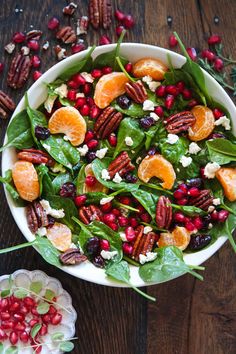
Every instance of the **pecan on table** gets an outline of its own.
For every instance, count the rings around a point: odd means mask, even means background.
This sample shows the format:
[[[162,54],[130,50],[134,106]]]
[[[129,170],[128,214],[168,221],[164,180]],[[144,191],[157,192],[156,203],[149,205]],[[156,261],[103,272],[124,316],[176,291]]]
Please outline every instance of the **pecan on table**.
[[[9,113],[13,112],[15,108],[15,103],[13,101],[7,94],[0,90],[0,117],[4,119],[8,117]]]
[[[210,205],[211,206],[213,203],[213,199],[214,199],[212,195],[210,190],[201,190],[199,195],[197,197],[191,198],[189,200],[189,204],[193,206],[195,206],[205,211],[207,211]]]
[[[87,257],[84,255],[80,253],[79,249],[73,248],[71,248],[61,254],[59,258],[62,264],[67,265],[77,265],[87,260]]]
[[[20,151],[17,155],[18,159],[28,161],[34,164],[41,164],[43,163],[47,165],[48,166],[52,166],[56,163],[55,162],[46,152],[31,148],[33,149],[24,149]]]
[[[56,35],[56,38],[61,40],[63,43],[67,44],[74,43],[76,40],[76,36],[75,32],[72,28],[71,26],[65,26],[60,29],[59,30]]]
[[[131,160],[127,152],[125,151],[123,151],[112,161],[108,167],[108,172],[111,179],[113,179],[117,172],[122,177],[128,173],[129,172],[133,171],[135,168],[135,167],[131,162]]]
[[[17,53],[13,59],[10,65],[10,68],[8,74],[7,80],[8,86],[9,86],[14,89],[17,89],[22,88],[29,76],[30,71],[31,67],[31,61],[29,56],[28,55],[24,55],[21,53]]]
[[[103,214],[99,207],[91,204],[92,205],[86,206],[84,206],[79,209],[79,217],[81,221],[85,224],[89,224],[91,222],[95,220],[100,221],[102,221],[103,215]]]
[[[108,106],[110,107],[105,108],[104,110],[97,119],[94,126],[94,130],[99,138],[104,139],[107,137],[117,129],[123,117],[122,113],[118,112],[112,107]]]
[[[174,134],[178,134],[178,133],[186,131],[195,123],[196,119],[194,115],[189,111],[184,111],[176,114],[172,115],[165,120],[164,123],[168,132]]]
[[[89,3],[89,15],[90,21],[92,25],[95,29],[99,29],[97,28],[102,27],[107,30],[110,26],[111,22],[111,15],[112,9],[110,0],[90,0]]]
[[[160,196],[156,207],[156,223],[159,228],[167,229],[169,228],[172,221],[172,208],[171,203],[168,197],[162,196]]]
[[[130,82],[126,83],[125,88],[127,94],[131,99],[137,103],[143,103],[148,97],[147,92],[141,80],[136,81],[138,82]]]
[[[41,37],[43,33],[41,30],[32,30],[28,32],[27,31],[26,38],[27,41],[32,40],[36,40],[38,41]]]
[[[136,239],[134,243],[133,250],[131,256],[132,258],[138,262],[139,262],[139,258],[140,254],[145,255],[149,252],[151,252],[156,241],[157,237],[157,236],[154,232],[150,232],[146,234],[144,234],[144,227],[143,225],[139,225],[136,229],[135,231],[137,235]]]
[[[43,208],[39,201],[35,201],[31,203],[26,207],[26,215],[28,226],[32,233],[36,233],[39,228],[48,226],[49,222],[48,217],[45,210]]]
[[[72,16],[74,13],[77,7],[77,5],[75,3],[71,2],[70,4],[64,7],[62,11],[64,15]]]
[[[56,45],[54,48],[55,53],[57,57],[57,58],[59,61],[65,59],[67,57],[67,53],[65,48],[63,48],[59,45]]]

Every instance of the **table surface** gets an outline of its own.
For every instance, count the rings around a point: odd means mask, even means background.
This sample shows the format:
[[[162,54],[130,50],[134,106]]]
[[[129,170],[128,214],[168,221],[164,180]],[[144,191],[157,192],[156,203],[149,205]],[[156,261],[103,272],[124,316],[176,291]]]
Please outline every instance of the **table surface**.
[[[7,274],[21,268],[30,270],[39,269],[59,279],[72,296],[74,305],[78,313],[77,334],[79,338],[73,353],[88,354],[218,354],[232,354],[236,352],[236,258],[228,242],[214,256],[205,263],[204,281],[202,282],[188,275],[162,285],[154,286],[144,289],[151,295],[157,297],[157,303],[150,303],[129,289],[117,289],[100,286],[77,279],[45,263],[39,254],[33,249],[26,249],[0,257],[0,274]],[[226,53],[235,54],[236,43],[235,30],[236,0],[230,0],[164,0],[140,0],[132,1],[118,0],[112,2],[114,8],[120,7],[124,11],[132,13],[136,20],[136,26],[129,33],[126,40],[168,47],[168,38],[173,30],[177,31],[187,46],[203,48],[210,33],[217,33],[222,35]],[[11,57],[3,53],[3,46],[9,42],[13,33],[30,29],[30,25],[44,31],[44,39],[52,40],[52,34],[46,30],[48,18],[55,15],[65,24],[75,21],[62,16],[62,9],[67,2],[63,0],[23,0],[19,1],[3,0],[1,4],[0,19],[0,37],[1,41],[0,60],[8,64]],[[0,192],[1,213],[0,224],[0,243],[2,248],[23,242],[24,238],[14,222],[6,202],[2,186]],[[22,90],[15,92],[6,88],[6,79],[7,69],[1,77],[1,88],[10,93],[18,102],[27,87],[32,84],[30,80]],[[52,44],[44,57],[41,70],[45,71],[55,62]],[[86,38],[89,44],[97,43],[102,32],[91,30]],[[87,1],[75,1],[78,5],[77,16],[87,14]],[[7,121],[0,121],[1,142],[7,125]],[[115,41],[114,22],[108,35]],[[172,26],[167,26],[167,16],[172,16]],[[219,23],[215,24],[214,17],[219,16]]]

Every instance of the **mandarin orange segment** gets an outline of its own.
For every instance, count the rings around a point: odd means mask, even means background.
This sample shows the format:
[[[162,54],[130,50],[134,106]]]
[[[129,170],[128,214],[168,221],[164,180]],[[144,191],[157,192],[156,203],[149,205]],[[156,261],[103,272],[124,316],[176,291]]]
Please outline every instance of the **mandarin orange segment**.
[[[52,134],[64,133],[73,146],[77,146],[83,143],[85,137],[86,129],[86,122],[85,120],[78,111],[78,110],[73,107],[61,107],[55,111],[49,120],[48,127]]]
[[[97,192],[101,192],[106,193],[108,190],[108,188],[104,186],[98,181],[96,181],[95,185],[91,186],[89,186],[85,183],[84,182],[83,189],[83,193]],[[92,171],[92,166],[93,165],[89,164],[85,167],[85,175],[88,176],[94,176],[93,169]]]
[[[47,238],[50,240],[54,247],[63,252],[70,248],[72,240],[72,234],[70,229],[65,225],[61,223],[55,222],[53,226],[47,229]]]
[[[207,107],[199,105],[196,105],[191,111],[194,116],[195,116],[196,120],[196,122],[190,127],[188,132],[189,138],[190,140],[194,141],[198,141],[202,140],[206,138],[211,134],[214,129],[215,125],[214,124],[215,121],[214,116],[212,110]]]
[[[40,193],[40,186],[37,173],[35,169],[33,164],[30,162],[25,161],[21,160],[23,161],[17,161],[14,165],[12,169],[12,177],[16,188],[21,198],[27,201],[31,202],[39,197]]]
[[[162,80],[164,79],[164,75],[168,70],[168,68],[161,60],[152,58],[145,58],[138,60],[133,66],[133,75],[138,78],[146,76],[150,76],[155,80]]]
[[[142,161],[139,166],[138,171],[138,176],[143,182],[148,183],[149,181],[152,177],[156,177],[162,180],[161,186],[165,189],[172,189],[173,186],[176,178],[176,175],[173,167],[172,164],[161,155],[160,154],[156,154],[152,156],[146,156]]]
[[[186,249],[190,241],[190,234],[187,230],[186,228],[177,226],[173,231],[172,233],[169,232],[165,233],[161,233],[158,242],[158,247],[173,246],[175,246],[182,250]]]
[[[232,168],[228,167],[230,168],[221,168],[216,172],[216,176],[219,181],[223,187],[225,196],[227,197],[229,201],[234,202],[232,201],[236,201],[236,168]]]
[[[113,100],[124,93],[125,93],[125,84],[129,81],[125,74],[121,72],[114,72],[109,74],[108,74],[101,77],[97,83],[95,88],[94,99],[95,103],[98,107],[102,109],[107,107]]]

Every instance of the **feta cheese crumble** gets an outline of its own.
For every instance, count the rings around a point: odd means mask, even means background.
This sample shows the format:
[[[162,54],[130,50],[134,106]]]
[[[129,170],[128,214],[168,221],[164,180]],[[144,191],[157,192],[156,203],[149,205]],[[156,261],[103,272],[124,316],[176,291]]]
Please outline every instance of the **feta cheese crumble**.
[[[96,151],[96,157],[100,158],[98,159],[103,159],[105,156],[108,150],[107,146],[106,148],[103,148]]]
[[[155,92],[157,88],[158,87],[162,84],[160,82],[152,81],[153,82],[148,82],[147,84],[149,88],[152,92]]]
[[[167,143],[171,144],[172,145],[176,143],[177,143],[177,142],[179,139],[178,135],[174,134],[168,134],[167,137]]]
[[[63,84],[61,85],[54,90],[54,92],[60,96],[62,98],[68,97],[67,96],[68,91],[67,86],[66,84]]]
[[[47,235],[47,231],[46,227],[41,227],[37,230],[37,234],[42,237]]]
[[[152,112],[150,113],[150,117],[151,117],[156,121],[158,121],[160,118],[156,113]]]
[[[65,216],[64,209],[53,209],[50,205],[48,201],[43,199],[43,200],[40,201],[40,203],[45,211],[47,215],[50,215],[55,218],[63,218]]]
[[[145,100],[143,103],[143,110],[146,111],[154,111],[154,103],[150,100]]]
[[[201,151],[201,149],[197,143],[193,142],[191,144],[190,142],[189,149],[189,153],[195,155],[199,152]]]
[[[143,231],[145,235],[146,234],[147,234],[153,230],[152,227],[148,226],[145,226]]]
[[[87,81],[85,82],[92,83],[93,83],[94,79],[92,75],[90,73],[86,72],[83,72],[79,74]]]
[[[183,167],[187,167],[192,163],[192,159],[191,157],[187,157],[183,155],[180,160],[180,164],[181,163]]]
[[[128,241],[127,240],[125,232],[120,232],[119,234],[122,241],[124,242]]]
[[[114,198],[112,195],[111,197],[103,198],[100,200],[100,205],[104,205],[112,201]]]
[[[212,179],[215,178],[215,173],[219,170],[221,166],[218,163],[214,162],[213,163],[209,163],[205,166],[204,170],[204,174],[208,179]]]
[[[146,264],[144,263],[150,262],[156,259],[157,255],[157,253],[153,252],[147,252],[147,254],[146,255],[140,254],[139,256],[139,260],[141,264]]]
[[[85,144],[83,146],[78,148],[78,150],[81,156],[85,156],[89,150],[88,146]]]
[[[215,126],[219,126],[222,125],[225,129],[226,130],[230,130],[231,128],[230,119],[229,119],[225,116],[223,116],[221,117],[214,122]]]
[[[212,205],[210,206],[209,207],[207,211],[209,212],[207,213],[209,213],[213,212],[215,209],[216,208]]]
[[[221,204],[221,202],[220,198],[216,198],[214,199],[213,200],[213,205],[217,206]]]
[[[108,170],[106,169],[102,169],[101,175],[102,179],[106,181],[106,180],[110,180],[110,176]]]
[[[128,146],[132,146],[133,144],[133,139],[130,137],[128,135],[125,139],[125,144]]]
[[[152,77],[148,75],[147,75],[143,77],[142,80],[143,82],[147,83],[152,82]]]
[[[102,258],[106,260],[110,260],[114,258],[118,253],[117,251],[108,251],[102,250],[100,254],[101,254]]]
[[[118,172],[114,175],[116,176],[113,178],[113,182],[117,183],[118,185],[122,180],[122,179]]]

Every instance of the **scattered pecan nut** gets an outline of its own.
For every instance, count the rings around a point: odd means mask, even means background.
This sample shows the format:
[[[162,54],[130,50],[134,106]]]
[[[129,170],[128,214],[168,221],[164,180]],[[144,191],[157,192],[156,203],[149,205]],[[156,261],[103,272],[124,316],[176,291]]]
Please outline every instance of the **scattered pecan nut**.
[[[83,16],[77,20],[77,26],[76,30],[77,36],[84,34],[88,34],[87,33],[89,22],[88,18],[87,16]]]
[[[27,31],[26,38],[27,41],[32,40],[36,40],[38,41],[41,37],[43,33],[41,30],[32,30],[28,32]]]
[[[111,179],[113,179],[117,172],[122,177],[126,175],[129,172],[133,171],[135,168],[135,167],[131,162],[131,160],[127,152],[125,151],[123,151],[111,162],[108,168],[108,172]]]
[[[99,138],[104,139],[107,137],[117,129],[123,117],[122,113],[118,112],[112,107],[108,106],[110,107],[105,108],[104,110],[97,119],[94,126],[94,130]]]
[[[52,166],[56,163],[55,162],[51,157],[50,155],[43,151],[35,149],[31,148],[33,149],[24,149],[20,151],[17,155],[18,159],[28,161],[34,164],[40,164],[44,163],[45,164],[48,166]]]
[[[125,88],[127,94],[131,99],[137,103],[143,103],[148,97],[147,92],[141,80],[136,81],[138,82],[132,82],[126,83]]]
[[[65,48],[63,48],[59,45],[56,45],[54,48],[55,53],[57,57],[57,58],[59,61],[65,59],[67,57],[67,53]]]
[[[26,215],[28,226],[32,233],[36,233],[39,228],[48,226],[49,222],[49,220],[45,210],[43,208],[39,201],[35,201],[31,203],[26,207]]]
[[[74,30],[73,30],[71,26],[65,26],[60,29],[59,30],[56,35],[56,38],[61,40],[63,43],[68,44],[74,43],[76,40],[76,35]]]
[[[80,253],[79,249],[73,248],[68,249],[68,250],[61,254],[59,258],[62,264],[69,265],[77,265],[87,260],[87,257],[84,255]]]
[[[103,214],[99,207],[91,204],[92,205],[86,206],[84,206],[79,209],[79,217],[81,221],[85,224],[89,224],[91,222],[95,220],[100,221],[102,221],[103,215]]]
[[[157,237],[157,236],[154,232],[150,232],[146,234],[144,234],[144,227],[143,225],[139,225],[136,229],[135,231],[137,236],[135,241],[134,243],[133,250],[131,256],[132,258],[138,262],[139,262],[139,257],[142,253],[142,255],[146,255],[149,252],[151,252],[156,241]]]
[[[213,199],[214,199],[212,195],[211,194],[210,190],[201,190],[199,195],[197,197],[191,198],[189,200],[189,204],[197,207],[205,211],[207,211],[210,205],[211,206],[213,203]]]
[[[4,119],[8,117],[9,113],[14,111],[15,107],[15,103],[13,101],[7,94],[0,90],[0,117]]]
[[[169,228],[172,221],[172,208],[171,203],[168,197],[162,196],[160,196],[156,207],[156,223],[159,228],[167,229]]]
[[[72,16],[74,13],[77,7],[77,5],[75,3],[71,2],[70,4],[64,7],[62,11],[64,15]]]
[[[104,27],[102,28],[107,29],[110,27],[111,23],[111,15],[112,9],[110,0],[90,0],[89,3],[89,15],[90,21],[92,25],[96,30],[100,27]]]
[[[195,123],[196,119],[194,115],[189,111],[184,111],[176,114],[172,115],[165,120],[164,122],[166,126],[166,130],[170,133],[175,134],[186,131]]]
[[[13,59],[10,65],[10,68],[8,73],[7,82],[10,87],[14,89],[18,89],[22,87],[28,79],[31,67],[31,61],[29,56],[28,55],[24,55],[21,53],[17,53],[15,57]]]
[[[8,44],[4,46],[4,48],[8,54],[12,54],[15,49],[15,44],[12,42],[8,43]]]

